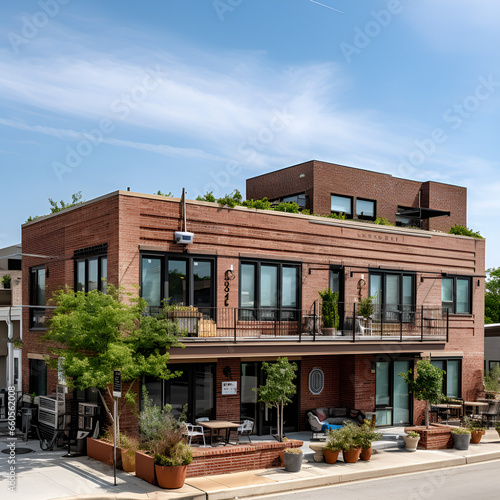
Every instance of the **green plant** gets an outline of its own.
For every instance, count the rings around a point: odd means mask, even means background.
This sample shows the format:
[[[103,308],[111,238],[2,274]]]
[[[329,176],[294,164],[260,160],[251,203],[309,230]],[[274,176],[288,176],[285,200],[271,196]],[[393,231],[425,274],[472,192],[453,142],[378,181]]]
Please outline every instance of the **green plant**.
[[[475,238],[482,239],[483,237],[481,236],[479,231],[476,232],[464,226],[460,225],[454,225],[448,232],[448,234],[467,236]]]
[[[276,211],[291,213],[299,213],[300,211],[298,204],[294,202],[281,202],[273,208]]]
[[[271,408],[275,407],[277,410],[277,438],[280,443],[283,439],[283,421],[284,406],[291,402],[290,397],[296,393],[296,386],[293,381],[296,377],[297,366],[296,363],[290,363],[286,357],[278,358],[275,363],[271,363],[263,362],[262,369],[266,374],[266,380],[265,385],[256,388],[260,401],[264,402],[267,407]]]
[[[339,213],[341,214],[334,213],[330,213],[332,214],[327,215],[327,218],[329,218],[341,220],[345,220],[346,216],[345,213]]]
[[[11,287],[11,276],[7,274],[8,275],[3,275],[1,279],[3,286],[6,289],[10,289]]]
[[[497,392],[500,391],[500,384],[499,380],[500,376],[500,366],[496,365],[492,369],[485,373],[484,378],[485,391]]]
[[[366,431],[362,427],[351,421],[346,421],[340,429],[333,429],[328,432],[328,441],[326,446],[333,451],[345,450],[346,451],[362,447],[365,442],[363,436]]]
[[[462,426],[467,429],[471,431],[482,431],[487,429],[483,425],[482,427],[481,422],[473,420],[469,417],[465,415],[462,419]]]
[[[358,314],[366,319],[369,319],[373,313],[373,310],[372,297],[367,297],[362,299],[359,303],[358,310]]]
[[[301,448],[285,448],[284,451],[284,453],[298,454],[302,454],[303,453]]]
[[[130,436],[124,433],[120,433],[120,445],[122,450],[126,450],[126,452],[129,456],[133,456],[135,453],[135,451],[139,449],[139,443],[140,445],[139,439],[133,436]]]
[[[154,193],[157,195],[167,197],[171,197],[173,196],[171,192],[167,193],[164,193],[159,190],[156,192],[158,193]]]
[[[374,220],[374,224],[390,226],[394,226],[394,224],[388,221],[386,218],[382,217],[378,217]]]
[[[371,424],[365,423],[360,426],[360,437],[361,445],[363,449],[368,449],[371,447],[371,443],[378,440],[382,439],[382,434],[378,433],[372,428]]]
[[[416,368],[417,370],[417,377],[414,379],[412,368],[406,372],[399,374],[407,384],[410,393],[412,393],[417,400],[426,401],[425,418],[426,427],[429,428],[429,419],[430,403],[436,404],[441,400],[442,396],[443,376],[445,372],[431,364],[430,360],[422,359],[417,362]]]
[[[420,434],[418,432],[414,431],[409,431],[405,434],[409,437],[416,438],[418,438],[416,437],[420,438]]]
[[[343,435],[340,431],[340,429],[329,429],[327,436],[327,443],[326,441],[325,449],[335,452],[342,450],[343,440]]]
[[[258,209],[263,210],[268,210],[272,209],[271,202],[265,197],[261,200],[252,200],[254,199],[244,201],[243,200],[242,205],[247,207],[248,208]]]
[[[203,196],[199,195],[196,198],[197,201],[204,201],[211,202],[215,203],[217,201],[214,195],[213,196],[213,191],[208,192],[208,190]]]
[[[451,428],[451,433],[454,434],[469,434],[472,432],[468,429],[464,428]]]
[[[242,204],[242,195],[237,189],[232,192],[233,193],[227,194],[223,197],[217,199],[217,204],[218,202],[221,207],[227,206],[231,208]]]
[[[21,338],[19,337],[15,339],[9,339],[8,342],[13,344],[14,348],[21,349],[23,346],[23,342]]]
[[[323,324],[325,328],[332,328],[339,329],[340,319],[338,309],[339,292],[333,292],[328,288],[323,291],[318,292],[322,300],[321,310],[322,312],[322,318]]]
[[[169,448],[165,449],[164,453],[156,453],[154,456],[154,464],[161,466],[183,466],[188,465],[192,462],[193,458],[192,451],[190,447],[185,443],[179,441]]]

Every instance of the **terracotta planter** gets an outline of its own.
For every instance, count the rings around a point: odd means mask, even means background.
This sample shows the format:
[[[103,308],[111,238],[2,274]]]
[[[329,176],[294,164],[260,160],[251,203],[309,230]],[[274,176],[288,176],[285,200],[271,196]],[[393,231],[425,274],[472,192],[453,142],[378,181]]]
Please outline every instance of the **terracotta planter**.
[[[370,445],[370,448],[366,449],[362,449],[360,455],[361,460],[368,461],[369,461],[372,455],[373,451],[372,447]]]
[[[483,435],[485,434],[485,431],[479,430],[472,430],[471,433],[471,438],[470,443],[473,444],[479,444]]]
[[[154,485],[157,484],[155,476],[155,466],[153,457],[141,451],[136,451],[135,456],[135,464],[136,476]]]
[[[283,466],[284,468],[284,450],[280,450],[282,451],[279,451],[279,456],[282,468]]]
[[[158,484],[161,488],[170,489],[175,489],[180,488],[184,485],[188,466],[187,465],[181,466],[160,466],[155,464],[155,471],[157,479]]]
[[[323,452],[326,463],[330,464],[334,464],[337,462],[340,451],[335,451],[327,449],[326,450],[325,448]]]
[[[359,459],[361,451],[361,447],[360,447],[348,450],[343,450],[343,458],[344,462],[349,463],[356,463]]]
[[[131,473],[135,472],[135,452],[131,454],[129,454],[127,449],[121,448],[121,453],[122,467],[125,472]]]
[[[114,447],[112,443],[105,441],[99,439],[87,438],[87,455],[90,457],[112,466],[113,466],[113,449]],[[117,467],[121,467],[121,456],[120,451],[121,450],[117,449]]]

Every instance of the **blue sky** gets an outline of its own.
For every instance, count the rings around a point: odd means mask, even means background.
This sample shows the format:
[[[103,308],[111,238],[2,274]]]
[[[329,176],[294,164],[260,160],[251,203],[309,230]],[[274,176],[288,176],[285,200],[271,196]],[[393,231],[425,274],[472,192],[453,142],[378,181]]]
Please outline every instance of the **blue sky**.
[[[87,200],[120,188],[152,194],[158,190],[179,196],[184,186],[190,198],[209,190],[220,196],[237,188],[244,192],[245,178],[313,159],[368,169],[417,180],[434,180],[468,187],[468,225],[487,237],[487,267],[499,267],[497,219],[500,208],[499,138],[500,78],[500,3],[489,0],[357,0],[149,0],[139,1],[53,0],[15,0],[0,3],[0,154],[2,181],[0,247],[20,241],[20,226],[29,216],[49,213],[48,198],[68,200],[79,190]]]

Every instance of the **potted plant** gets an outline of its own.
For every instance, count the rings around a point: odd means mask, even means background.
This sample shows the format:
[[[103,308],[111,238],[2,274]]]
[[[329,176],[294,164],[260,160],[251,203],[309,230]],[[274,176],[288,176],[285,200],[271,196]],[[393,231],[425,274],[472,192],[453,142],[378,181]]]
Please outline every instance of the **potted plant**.
[[[403,438],[405,443],[405,447],[406,451],[413,452],[417,450],[418,443],[420,439],[420,435],[418,432],[414,431],[409,431]]]
[[[163,453],[155,454],[154,460],[155,466],[155,472],[158,484],[161,488],[176,489],[184,485],[188,465],[193,461],[192,449],[182,440],[166,447]]]
[[[336,330],[338,330],[340,323],[340,319],[338,309],[339,292],[333,292],[328,288],[323,291],[318,292],[322,300],[321,311],[322,315],[323,327],[322,331],[324,335],[333,335]]]
[[[4,289],[10,289],[11,287],[11,276],[9,275],[6,275],[2,276],[1,280]]]
[[[341,438],[340,441],[342,448],[344,462],[349,463],[356,463],[359,459],[362,448],[362,434],[360,426],[352,422],[346,421],[341,429],[339,429]]]
[[[382,438],[381,434],[376,432],[370,420],[365,420],[363,424],[359,429],[361,444],[361,451],[360,458],[365,461],[370,460],[373,452],[372,446],[372,442],[378,440]]]
[[[332,429],[328,431],[328,435],[326,444],[323,450],[323,453],[326,463],[333,464],[337,462],[339,454],[342,448],[342,434],[341,429]]]
[[[473,420],[465,415],[462,420],[462,426],[467,429],[471,431],[471,435],[470,444],[479,444],[483,435],[485,434],[486,428],[482,426],[480,422]]]
[[[136,438],[123,433],[120,433],[120,447],[121,451],[122,467],[124,471],[130,473],[135,472],[135,453],[139,448],[139,440]]]
[[[360,316],[366,320],[370,319],[373,313],[373,310],[372,297],[367,297],[360,300],[359,305],[358,312],[359,316]]]
[[[285,470],[289,472],[298,472],[301,470],[303,455],[302,448],[284,448],[284,462]]]
[[[471,435],[470,430],[463,428],[452,428],[451,431],[453,437],[455,449],[462,450],[467,450],[469,446]]]

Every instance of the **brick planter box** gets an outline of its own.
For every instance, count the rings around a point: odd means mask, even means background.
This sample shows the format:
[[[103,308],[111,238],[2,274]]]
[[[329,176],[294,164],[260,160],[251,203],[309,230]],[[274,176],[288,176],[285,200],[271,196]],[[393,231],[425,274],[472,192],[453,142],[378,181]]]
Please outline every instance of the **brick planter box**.
[[[113,444],[106,441],[100,439],[86,438],[87,446],[87,456],[93,458],[109,465],[113,467]],[[117,448],[117,467],[121,467],[121,455],[120,450],[121,449]]]
[[[431,427],[428,429],[424,426],[405,427],[404,432],[414,431],[419,433],[421,437],[418,444],[418,448],[429,449],[446,449],[453,448],[453,439],[451,433],[451,428],[450,426],[435,424],[431,424]]]
[[[193,448],[193,461],[188,468],[187,477],[195,477],[209,475],[223,474],[250,470],[271,468],[276,467],[281,467],[281,461],[278,453],[286,448],[299,448],[303,445],[303,441],[292,440],[283,443],[277,442],[267,442],[244,445],[209,448]]]

